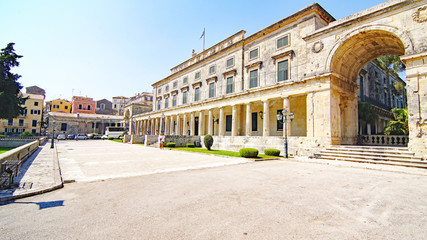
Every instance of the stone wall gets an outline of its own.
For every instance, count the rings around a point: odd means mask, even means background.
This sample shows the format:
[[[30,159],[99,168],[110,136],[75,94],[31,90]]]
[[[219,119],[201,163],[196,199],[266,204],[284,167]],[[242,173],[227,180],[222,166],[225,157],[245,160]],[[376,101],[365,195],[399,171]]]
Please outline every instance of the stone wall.
[[[201,137],[197,136],[183,136],[173,135],[169,135],[165,137],[166,141],[166,143],[170,142],[174,142],[176,145],[176,147],[185,147],[187,143],[193,143],[196,141],[201,141]]]

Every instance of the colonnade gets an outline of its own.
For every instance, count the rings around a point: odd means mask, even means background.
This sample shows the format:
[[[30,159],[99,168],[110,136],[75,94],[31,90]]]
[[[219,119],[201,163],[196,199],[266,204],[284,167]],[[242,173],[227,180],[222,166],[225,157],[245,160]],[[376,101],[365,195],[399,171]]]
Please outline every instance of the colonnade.
[[[226,124],[225,108],[231,107],[231,136],[252,136],[252,120],[253,106],[255,102],[249,102],[245,103],[222,106],[200,110],[168,114],[168,110],[161,113],[154,113],[137,119],[133,119],[134,124],[130,124],[136,129],[130,131],[138,135],[159,135],[163,133],[166,135],[175,135],[202,136],[207,134],[221,136],[225,136]],[[273,99],[267,99],[262,101],[262,136],[270,136],[270,104]],[[282,98],[283,104],[283,108],[287,109],[288,114],[290,111],[290,102],[288,97]],[[239,116],[244,109],[246,112],[244,121],[240,121]],[[245,127],[244,131],[238,131],[240,122],[245,122]],[[288,136],[290,133],[290,124],[287,124],[288,128]],[[217,123],[218,128],[215,132],[215,123]],[[207,119],[207,124],[206,121],[205,116]]]

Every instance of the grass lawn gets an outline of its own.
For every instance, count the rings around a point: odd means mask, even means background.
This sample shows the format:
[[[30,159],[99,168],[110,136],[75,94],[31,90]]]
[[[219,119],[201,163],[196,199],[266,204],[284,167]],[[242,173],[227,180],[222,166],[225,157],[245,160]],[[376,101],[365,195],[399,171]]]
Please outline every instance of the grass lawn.
[[[111,141],[123,143],[123,140],[121,139],[112,139],[114,140],[109,140]]]
[[[14,148],[0,148],[0,154],[8,151]]]
[[[205,148],[196,148],[180,147],[177,147],[173,148],[169,148],[167,149],[172,149],[185,151],[196,152],[212,154],[226,156],[237,157],[241,157],[239,153],[239,152],[228,151],[222,150],[213,150],[215,149],[208,150]],[[275,156],[270,156],[263,154],[258,154],[258,159],[269,159],[280,158]]]

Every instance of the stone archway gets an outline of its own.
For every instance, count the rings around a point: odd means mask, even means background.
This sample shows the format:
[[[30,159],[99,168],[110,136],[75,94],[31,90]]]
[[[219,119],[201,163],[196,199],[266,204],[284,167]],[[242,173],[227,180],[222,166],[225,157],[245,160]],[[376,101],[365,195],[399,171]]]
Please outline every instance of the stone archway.
[[[357,93],[357,80],[360,70],[371,61],[381,56],[391,54],[403,56],[406,52],[406,48],[411,48],[410,44],[405,45],[401,39],[395,33],[381,29],[374,29],[370,28],[371,29],[363,28],[355,30],[348,34],[338,42],[331,52],[330,57],[330,69],[332,73],[331,82],[331,102],[333,110],[333,114],[332,121],[337,121],[332,135],[339,139],[332,140],[336,143],[345,144],[354,144],[357,142],[358,126],[357,106],[358,102]],[[396,30],[389,27],[387,30]]]

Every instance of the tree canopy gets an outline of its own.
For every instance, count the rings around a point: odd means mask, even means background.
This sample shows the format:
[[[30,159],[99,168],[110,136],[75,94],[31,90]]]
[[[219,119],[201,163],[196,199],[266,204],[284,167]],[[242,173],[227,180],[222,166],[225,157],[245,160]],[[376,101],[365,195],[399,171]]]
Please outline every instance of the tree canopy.
[[[364,122],[373,124],[378,118],[379,118],[377,113],[371,108],[371,104],[369,103],[363,102],[359,102],[358,105],[358,119]]]
[[[395,120],[391,121],[389,121],[387,126],[384,130],[384,134],[387,135],[408,135],[409,133],[408,120],[408,113],[407,109],[399,109],[395,108],[391,110],[394,116]]]
[[[17,80],[22,76],[9,72],[14,67],[20,66],[19,65],[18,59],[22,57],[22,56],[16,54],[14,48],[13,49],[14,43],[9,43],[6,48],[2,49],[0,53],[0,119],[5,119],[14,118],[21,114],[25,108],[23,105],[25,102],[26,98],[24,98],[20,95],[20,91],[22,88],[21,84]]]
[[[388,72],[392,72],[396,73],[396,74],[405,70],[405,66],[400,59],[401,58],[397,55],[385,55],[378,58],[377,59],[382,68]]]

